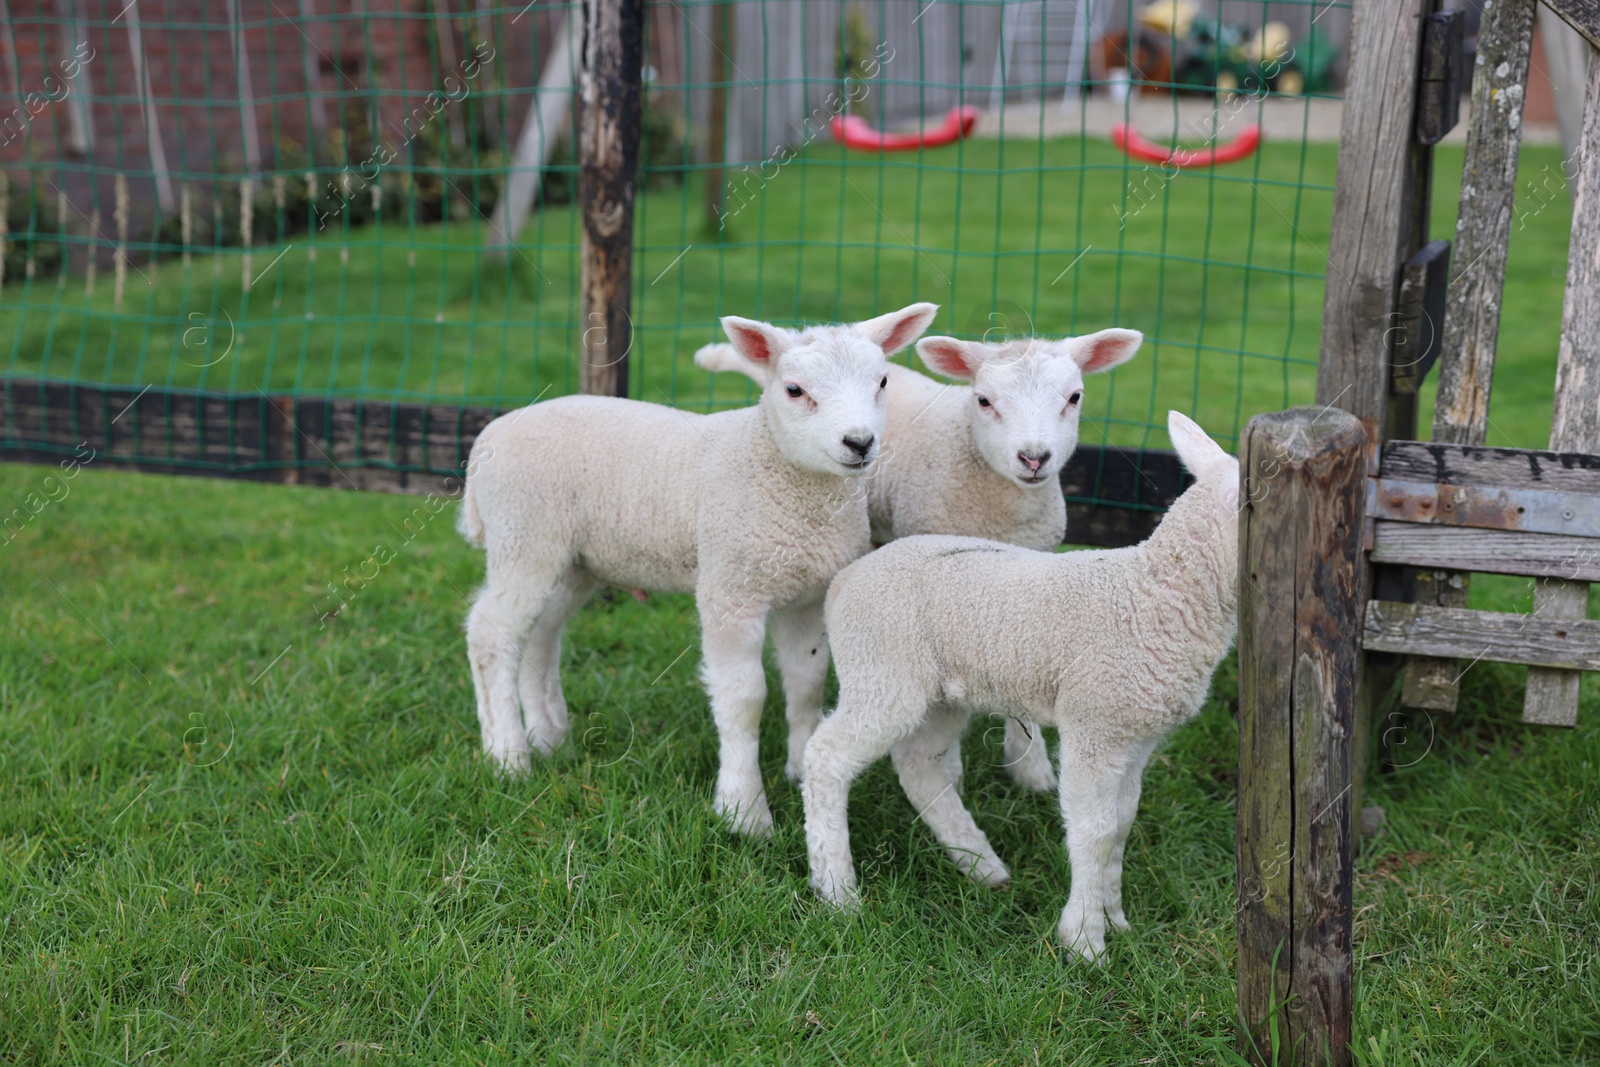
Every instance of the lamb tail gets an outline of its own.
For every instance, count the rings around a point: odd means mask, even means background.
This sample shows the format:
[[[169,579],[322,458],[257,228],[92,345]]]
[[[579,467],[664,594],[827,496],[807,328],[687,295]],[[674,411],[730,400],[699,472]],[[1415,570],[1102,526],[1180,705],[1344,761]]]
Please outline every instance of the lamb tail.
[[[477,547],[485,547],[485,528],[477,506],[474,490],[475,479],[470,476],[465,480],[460,510],[457,517],[457,529],[467,542]]]

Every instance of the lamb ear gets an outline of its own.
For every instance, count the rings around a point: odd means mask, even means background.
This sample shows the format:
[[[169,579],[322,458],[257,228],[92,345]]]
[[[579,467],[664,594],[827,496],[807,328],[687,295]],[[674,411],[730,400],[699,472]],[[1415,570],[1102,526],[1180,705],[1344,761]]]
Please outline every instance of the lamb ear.
[[[916,303],[900,310],[854,324],[854,330],[881,347],[886,355],[892,355],[910,344],[923,334],[932,323],[939,309],[938,305],[930,303]]]
[[[1070,339],[1066,342],[1069,354],[1085,374],[1106,371],[1129,360],[1138,352],[1143,340],[1143,334],[1136,330],[1112,328],[1092,334]]]
[[[770,382],[772,366],[755,364],[744,358],[733,345],[726,343],[712,343],[704,346],[695,352],[693,360],[698,367],[712,373],[724,372],[741,374],[751,379],[764,388]]]
[[[745,359],[760,367],[770,367],[780,353],[788,347],[791,338],[787,330],[765,323],[733,316],[723,316],[720,322],[735,351]]]
[[[1238,462],[1213,441],[1198,424],[1178,411],[1169,411],[1168,430],[1175,450],[1186,468],[1199,480],[1209,480],[1229,471],[1238,471]]]
[[[974,378],[983,356],[982,345],[950,337],[936,336],[924,338],[917,343],[916,349],[924,364],[938,373],[956,379],[969,381]]]

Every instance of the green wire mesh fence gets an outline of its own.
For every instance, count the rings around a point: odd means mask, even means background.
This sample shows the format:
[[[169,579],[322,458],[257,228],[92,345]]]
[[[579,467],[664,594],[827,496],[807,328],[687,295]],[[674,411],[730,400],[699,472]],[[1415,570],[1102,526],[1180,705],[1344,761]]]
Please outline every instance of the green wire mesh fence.
[[[47,458],[92,449],[114,463],[261,478],[414,489],[458,468],[487,413],[577,390],[579,225],[573,125],[581,7],[471,0],[3,0],[0,138],[2,458]],[[1122,0],[753,0],[731,4],[672,0],[646,4],[646,102],[636,211],[629,391],[639,399],[704,410],[753,402],[747,382],[700,372],[690,358],[728,312],[782,323],[863,318],[918,299],[942,305],[936,331],[968,337],[1137,327],[1150,338],[1142,355],[1088,389],[1084,445],[1164,448],[1164,411],[1179,407],[1225,439],[1256,411],[1309,400],[1313,386],[1337,132],[1336,78],[1349,19],[1347,4],[1286,0],[1137,6]],[[935,124],[956,106],[980,110],[973,135],[944,146],[883,154],[839,145],[829,127],[843,115],[895,130]],[[1108,137],[1118,122],[1157,142],[1207,145],[1259,124],[1264,143],[1240,162],[1181,170],[1128,157]],[[1106,491],[1103,460],[1068,493],[1148,510],[1162,503]]]

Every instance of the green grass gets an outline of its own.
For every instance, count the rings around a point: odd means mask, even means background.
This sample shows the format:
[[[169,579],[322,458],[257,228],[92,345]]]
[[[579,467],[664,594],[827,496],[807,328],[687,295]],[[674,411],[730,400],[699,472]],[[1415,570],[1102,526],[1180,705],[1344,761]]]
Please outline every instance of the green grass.
[[[690,362],[695,347],[718,338],[717,316],[732,313],[786,322],[855,320],[922,298],[944,305],[937,330],[975,336],[991,331],[1086,332],[1114,324],[1142,329],[1153,339],[1143,356],[1089,395],[1109,433],[1134,444],[1163,427],[1166,406],[1180,406],[1230,436],[1248,413],[1308,396],[1313,383],[1335,150],[1333,145],[1270,144],[1252,162],[1215,174],[1183,173],[1168,181],[1159,169],[1130,162],[1103,140],[971,141],[916,157],[877,158],[818,143],[789,164],[732,172],[727,197],[731,218],[720,242],[705,227],[700,178],[640,196],[634,302],[633,395],[698,408],[749,402],[749,388],[729,377],[716,386]],[[101,266],[92,296],[76,276],[8,286],[0,314],[3,372],[131,383],[510,404],[577,389],[577,215],[568,207],[537,213],[505,267],[480,258],[483,221],[415,227],[395,208],[377,226],[346,232],[337,227],[254,248],[247,263],[238,249],[128,269],[120,312],[110,271]]]
[[[479,757],[460,623],[482,563],[439,515],[408,543],[401,529],[416,500],[90,470],[6,548],[0,612],[0,1058],[18,1062],[320,1062],[341,1051],[380,1061],[996,1062],[1219,1063],[1231,1040],[1236,681],[1229,662],[1205,711],[1154,760],[1127,861],[1131,934],[1114,939],[1109,969],[1096,973],[1064,961],[1052,935],[1068,883],[1055,800],[1018,792],[999,773],[999,729],[974,727],[966,796],[1017,878],[1007,892],[984,892],[958,877],[883,765],[854,790],[851,827],[869,902],[860,917],[840,919],[813,902],[806,886],[800,798],[782,779],[782,717],[775,698],[763,724],[763,758],[780,831],[770,846],[738,842],[715,829],[709,808],[716,742],[696,674],[696,625],[687,597],[597,599],[574,620],[563,673],[575,720],[568,747],[522,780],[498,779]],[[1600,703],[1588,687],[1577,732],[1522,727],[1515,671],[1480,664],[1467,673],[1465,710],[1453,717],[1383,723],[1406,768],[1375,774],[1370,799],[1388,808],[1389,826],[1362,854],[1356,893],[1360,1063],[1599,1063]],[[327,585],[382,544],[396,557],[322,630]],[[0,500],[38,488],[41,468],[0,466]]]
[[[1232,1045],[1236,676],[1226,663],[1206,708],[1153,761],[1126,862],[1131,933],[1114,939],[1106,971],[1070,966],[1052,940],[1068,881],[1055,800],[1018,793],[998,772],[999,730],[974,727],[965,793],[1016,880],[999,894],[967,885],[916,820],[886,765],[873,769],[853,792],[852,832],[868,898],[860,917],[829,915],[807,892],[799,797],[782,779],[782,719],[775,696],[763,727],[763,759],[779,829],[771,845],[742,843],[715,829],[709,809],[716,743],[696,672],[697,627],[686,597],[597,598],[573,620],[563,671],[575,723],[568,747],[520,780],[497,778],[481,761],[460,625],[482,558],[413,499],[124,474],[90,466],[0,551],[0,1060],[15,1062],[702,1062],[1221,1063]],[[1589,681],[1575,732],[1520,725],[1520,669],[1479,663],[1465,674],[1463,711],[1431,719],[1380,716],[1385,765],[1374,768],[1367,799],[1388,809],[1388,825],[1362,852],[1356,886],[1357,1061],[1365,1065],[1600,1063],[1600,699]],[[1322,294],[1317,279],[1259,273],[1216,264],[1246,261],[1320,273],[1328,194],[1305,192],[1298,238],[1268,218],[1295,190],[1182,176],[1119,232],[1116,213],[1007,175],[997,207],[995,178],[961,174],[962,240],[988,243],[959,265],[948,329],[963,330],[1036,275],[1041,329],[1133,324],[1163,339],[1098,392],[1085,435],[1140,441],[1151,413],[1177,404],[1223,435],[1255,411],[1309,398]],[[570,254],[550,242],[570,220],[552,211],[525,248],[554,281],[512,277],[508,295],[471,302],[471,260],[420,246],[410,320],[305,324],[302,300],[351,316],[405,294],[405,248],[352,244],[342,299],[336,246],[307,283],[298,244],[252,295],[246,338],[223,363],[185,378],[166,342],[150,342],[144,378],[124,375],[142,323],[64,314],[46,350],[37,287],[25,318],[5,289],[20,332],[10,371],[235,387],[357,385],[441,391],[492,398],[531,395],[567,368],[572,328]],[[710,395],[686,360],[715,311],[846,318],[934,291],[931,265],[893,248],[829,251],[843,225],[893,245],[866,200],[930,247],[954,248],[954,220],[933,209],[958,176],[931,169],[852,172],[858,194],[820,163],[781,178],[734,222],[736,243],[704,273],[693,249],[664,279],[682,216],[675,193],[648,198],[643,308],[642,385],[702,406]],[[1568,209],[1557,201],[1513,236],[1491,439],[1536,446],[1547,431]],[[326,627],[327,587],[382,546],[396,557]],[[1056,287],[1030,227],[1040,211],[1055,219],[1047,248],[1096,246]],[[46,468],[1,465],[0,505],[53,494]],[[1526,582],[1477,582],[1476,605],[1527,610]],[[197,257],[192,286],[222,307],[239,295],[234,261],[217,284]],[[1007,145],[1006,167],[1046,153],[1070,163],[1077,145]],[[1260,176],[1294,180],[1300,154],[1268,148]],[[1331,185],[1332,150],[1310,147],[1305,180]],[[434,301],[447,285],[469,293],[434,330]],[[805,253],[776,244],[805,203]],[[466,247],[466,229],[419,231],[418,242]],[[168,300],[183,266],[170,263],[147,300]],[[1000,164],[1000,145],[970,144],[967,165]],[[1441,183],[1436,234],[1445,232],[1456,196]],[[1240,239],[1250,205],[1258,209],[1255,251]],[[147,312],[183,322],[181,300]],[[1134,256],[1162,250],[1212,266]],[[104,271],[91,306],[109,311]]]

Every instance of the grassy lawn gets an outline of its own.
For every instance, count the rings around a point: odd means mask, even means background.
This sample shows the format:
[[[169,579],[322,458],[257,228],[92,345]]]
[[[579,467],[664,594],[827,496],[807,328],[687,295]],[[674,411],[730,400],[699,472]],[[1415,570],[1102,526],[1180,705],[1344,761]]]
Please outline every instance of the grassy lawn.
[[[762,185],[758,168],[729,182],[730,220],[720,245],[707,233],[698,179],[640,197],[631,364],[635,397],[700,409],[749,403],[748,385],[725,375],[714,382],[690,361],[695,348],[721,336],[716,317],[731,313],[783,322],[855,320],[922,298],[944,306],[935,330],[976,337],[989,330],[1062,334],[1119,325],[1143,330],[1150,340],[1139,357],[1087,391],[1094,432],[1116,443],[1164,446],[1164,411],[1177,406],[1229,441],[1253,413],[1312,399],[1336,146],[1268,144],[1250,161],[1217,173],[1181,173],[1169,182],[1159,169],[1130,164],[1104,141],[1037,142],[974,141],[884,163],[828,145],[812,147]],[[403,217],[345,233],[335,228],[242,252],[168,259],[128,269],[121,311],[105,267],[88,297],[81,276],[8,283],[0,307],[0,373],[252,392],[360,395],[508,406],[577,390],[577,215],[557,207],[534,215],[516,252],[499,266],[478,255],[486,224],[408,225]],[[1570,206],[1560,194],[1558,149],[1529,147],[1522,163],[1530,185],[1513,237],[1492,421],[1494,442],[1541,447],[1547,440]],[[1439,151],[1434,233],[1452,233],[1462,152]]]
[[[782,717],[775,696],[762,729],[778,838],[761,847],[729,838],[709,817],[716,743],[698,679],[693,603],[683,597],[595,598],[572,624],[563,671],[573,715],[572,741],[524,779],[498,779],[476,755],[477,728],[460,627],[483,562],[452,530],[453,508],[404,530],[418,501],[375,495],[121,474],[91,465],[0,551],[0,1061],[1227,1063],[1232,1038],[1236,691],[1230,660],[1210,702],[1153,761],[1126,863],[1131,932],[1113,940],[1109,968],[1069,966],[1052,940],[1068,885],[1054,798],[1020,794],[997,768],[1000,730],[975,725],[968,754],[967,799],[1016,878],[1009,890],[982,892],[961,879],[917,820],[885,763],[855,789],[852,831],[868,904],[841,919],[815,905],[806,886],[799,797],[782,779]],[[734,243],[703,258],[679,191],[650,195],[641,286],[640,390],[697,405],[736,401],[687,365],[719,310],[774,318],[854,317],[917,296],[951,304],[941,329],[980,334],[990,312],[1033,314],[1041,330],[1145,328],[1161,342],[1092,393],[1087,439],[1139,440],[1168,404],[1225,436],[1255,411],[1310,398],[1329,194],[1305,191],[1292,228],[1301,154],[1268,146],[1256,187],[1185,174],[1129,218],[1096,203],[1127,194],[1122,168],[1061,171],[1062,191],[982,168],[1115,162],[1104,146],[967,144],[963,170],[838,170],[830,149],[777,180],[732,222]],[[1382,718],[1387,762],[1369,784],[1389,822],[1362,851],[1355,893],[1359,1063],[1600,1063],[1600,699],[1586,682],[1573,732],[1522,726],[1521,670],[1479,663],[1456,715]],[[570,216],[537,219],[525,247],[533,266],[494,283],[473,273],[469,228],[362,233],[310,261],[299,242],[251,293],[243,340],[215,367],[181,340],[191,299],[207,308],[236,307],[239,262],[157,267],[140,321],[110,319],[105,275],[87,310],[62,315],[51,334],[41,308],[81,308],[81,295],[7,287],[0,320],[17,323],[10,371],[232,387],[371,388],[480,398],[528,397],[570,373],[573,293]],[[1546,434],[1564,261],[1566,204],[1532,213],[1514,236],[1494,408],[1494,441],[1537,446]],[[395,558],[326,626],[327,587],[385,545]],[[48,471],[0,464],[0,504],[38,492]],[[1527,607],[1525,583],[1482,582],[1478,606]],[[1332,184],[1332,149],[1311,146],[1305,181]],[[1440,188],[1438,234],[1454,211],[1454,189]]]

